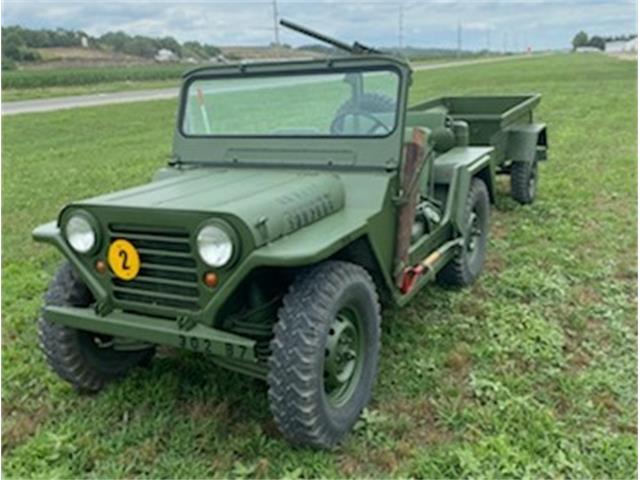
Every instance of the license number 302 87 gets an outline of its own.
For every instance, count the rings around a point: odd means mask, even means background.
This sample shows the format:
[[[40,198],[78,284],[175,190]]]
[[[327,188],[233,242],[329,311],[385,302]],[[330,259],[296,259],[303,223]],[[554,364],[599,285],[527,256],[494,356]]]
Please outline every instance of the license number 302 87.
[[[224,352],[217,351],[214,348],[214,343],[208,339],[203,339],[196,337],[188,336],[180,334],[179,336],[179,347],[204,353],[223,355],[234,358],[241,359],[246,358],[248,347],[243,345],[237,345],[229,343],[224,343]]]

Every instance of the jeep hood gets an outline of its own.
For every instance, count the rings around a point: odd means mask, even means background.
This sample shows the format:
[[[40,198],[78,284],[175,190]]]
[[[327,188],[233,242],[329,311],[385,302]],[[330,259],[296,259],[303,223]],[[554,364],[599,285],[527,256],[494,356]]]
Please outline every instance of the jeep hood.
[[[300,229],[344,208],[345,200],[344,186],[337,175],[329,173],[270,170],[228,169],[207,168],[184,171],[172,177],[129,189],[85,200],[74,204],[81,206],[183,211],[235,216],[242,220],[252,232],[257,246],[269,242]]]

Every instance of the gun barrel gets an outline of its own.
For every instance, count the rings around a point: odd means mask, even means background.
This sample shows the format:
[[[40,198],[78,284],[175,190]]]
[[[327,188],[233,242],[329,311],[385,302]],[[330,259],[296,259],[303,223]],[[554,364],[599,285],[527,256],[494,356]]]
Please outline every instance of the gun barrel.
[[[281,19],[279,23],[283,26],[326,43],[330,44],[339,49],[347,51],[353,53],[354,49],[352,46],[333,38],[327,36],[320,33],[307,28],[298,24],[291,22],[287,20]]]

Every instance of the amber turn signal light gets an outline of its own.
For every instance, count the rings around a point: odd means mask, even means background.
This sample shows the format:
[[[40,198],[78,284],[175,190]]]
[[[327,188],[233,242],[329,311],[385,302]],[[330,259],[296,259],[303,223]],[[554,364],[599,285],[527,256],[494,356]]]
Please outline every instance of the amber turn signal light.
[[[101,273],[102,273],[106,272],[107,268],[106,263],[102,260],[98,260],[96,263],[95,267],[98,272]]]
[[[216,274],[212,272],[209,272],[205,274],[204,278],[204,282],[208,287],[213,288],[217,285],[218,281],[218,278]]]

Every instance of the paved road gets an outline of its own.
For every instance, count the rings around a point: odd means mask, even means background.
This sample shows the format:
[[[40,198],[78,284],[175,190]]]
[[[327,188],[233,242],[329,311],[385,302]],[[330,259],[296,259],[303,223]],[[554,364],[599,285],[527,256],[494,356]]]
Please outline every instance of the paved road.
[[[166,88],[161,89],[132,91],[52,98],[32,100],[7,102],[2,103],[2,116],[17,114],[45,112],[67,109],[147,101],[176,98],[179,88]],[[469,60],[443,63],[419,65],[413,67],[414,71],[432,70],[487,63],[491,63],[526,58],[536,58],[529,56],[511,56],[494,58]]]

